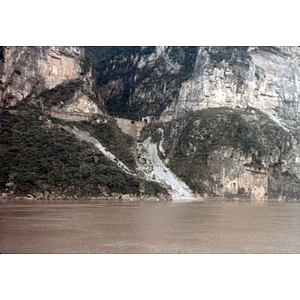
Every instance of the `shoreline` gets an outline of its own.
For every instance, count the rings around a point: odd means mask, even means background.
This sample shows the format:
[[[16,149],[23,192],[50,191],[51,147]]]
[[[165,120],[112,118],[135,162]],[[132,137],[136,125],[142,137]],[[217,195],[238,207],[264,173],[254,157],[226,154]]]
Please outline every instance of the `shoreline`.
[[[192,201],[179,201],[173,200],[171,196],[169,195],[150,196],[146,195],[138,196],[131,195],[105,196],[88,196],[84,197],[72,196],[62,196],[54,195],[44,196],[38,195],[40,196],[30,195],[26,196],[6,195],[0,194],[0,203],[29,203],[27,202],[36,203],[92,203],[120,203],[151,202],[166,202],[177,203],[200,202],[227,202],[250,203],[255,203],[259,204],[268,203],[300,203],[296,199],[284,200],[280,199],[261,201],[257,201],[246,199],[231,198],[219,197],[197,197]]]
[[[18,203],[23,201],[35,203],[63,202],[66,203],[97,202],[103,202],[101,203],[110,202],[119,203],[142,202],[173,202],[172,198],[168,195],[169,196],[146,196],[148,195],[138,196],[125,195],[119,196],[88,196],[84,197],[72,196],[46,196],[40,197],[30,196],[0,195],[0,203],[14,202],[18,202]]]

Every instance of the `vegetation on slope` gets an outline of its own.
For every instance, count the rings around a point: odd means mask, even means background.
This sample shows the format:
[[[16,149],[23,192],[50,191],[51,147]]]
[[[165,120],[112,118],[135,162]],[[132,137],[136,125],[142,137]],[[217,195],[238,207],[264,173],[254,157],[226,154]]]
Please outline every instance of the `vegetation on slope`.
[[[94,115],[94,119],[89,121],[75,122],[64,122],[65,124],[70,126],[74,125],[78,128],[84,131],[88,131],[91,135],[101,142],[101,143],[106,149],[112,153],[133,171],[136,171],[136,165],[134,157],[130,149],[134,144],[134,140],[131,136],[126,134],[121,131],[113,117],[107,116],[98,115]],[[54,122],[62,123],[61,120],[57,120],[53,119]]]
[[[1,136],[0,153],[0,192],[11,192],[17,195],[24,195],[37,192],[52,192],[63,195],[93,196],[114,192],[118,193],[139,195],[142,189],[144,194],[153,195],[160,193],[166,193],[165,189],[153,182],[148,182],[127,174],[118,168],[115,163],[107,159],[99,150],[83,141],[77,140],[74,136],[58,126],[48,126],[43,120],[43,114],[35,112],[26,112],[15,114],[0,110],[0,132]]]

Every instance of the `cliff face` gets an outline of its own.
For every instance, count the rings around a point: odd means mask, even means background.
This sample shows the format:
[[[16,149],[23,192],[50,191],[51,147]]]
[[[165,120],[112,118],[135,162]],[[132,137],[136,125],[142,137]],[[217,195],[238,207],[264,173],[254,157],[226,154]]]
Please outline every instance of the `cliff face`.
[[[109,113],[117,117],[139,120],[143,117],[151,115],[159,117],[166,107],[177,99],[181,84],[184,80],[188,79],[193,70],[195,61],[197,54],[197,47],[104,47],[100,51],[94,47],[87,47],[87,52],[90,53],[94,60],[94,75],[96,78],[96,88],[98,96],[105,105]]]
[[[289,119],[288,124],[296,125],[299,117],[299,83],[300,70],[299,65],[300,51],[300,47],[199,47],[195,67],[192,75],[189,79],[182,83],[179,94],[178,99],[171,104],[163,113],[161,119],[165,121],[171,120],[174,116],[179,116],[184,110],[199,110],[212,107],[224,107],[241,108],[252,107],[267,111],[269,113],[275,113]]]
[[[74,80],[81,88],[77,90],[91,94],[107,107],[112,115],[137,119],[149,115],[160,116],[160,120],[165,122],[179,116],[187,110],[199,110],[212,107],[226,107],[239,108],[254,107],[287,119],[287,126],[292,125],[296,126],[299,116],[299,87],[300,70],[299,65],[300,47],[98,47],[103,49],[93,58],[96,62],[93,67],[94,73],[83,71],[82,63],[90,47],[27,47],[4,47],[1,54],[0,73],[0,107],[7,107],[15,105],[26,98],[37,99],[44,90],[51,89]],[[87,102],[87,98],[81,101],[82,94],[78,93],[71,102]],[[97,111],[97,107],[91,108],[86,111]],[[80,107],[79,111],[86,110]],[[89,64],[88,70],[92,70]]]
[[[42,109],[71,112],[98,113],[101,111],[98,105],[92,101],[87,94],[92,92],[92,80],[90,72],[84,75],[81,72],[81,62],[85,54],[83,47],[4,47],[2,50],[2,60],[0,64],[0,107],[9,107],[14,106],[24,100],[36,106],[40,106]],[[55,88],[61,85],[65,89],[64,94],[55,94]],[[51,101],[51,94],[55,98],[60,98],[55,101]]]
[[[158,117],[163,122],[169,121],[189,110],[199,110],[212,107],[225,107],[240,108],[253,107],[263,110],[270,115],[274,114],[278,117],[289,119],[286,125],[296,125],[299,112],[299,82],[300,70],[299,65],[300,47],[130,47],[119,47],[118,51],[113,51],[107,46],[101,53],[102,57],[108,57],[105,61],[98,64],[97,83],[97,92],[112,114],[117,116],[138,119],[144,116],[151,115]]]

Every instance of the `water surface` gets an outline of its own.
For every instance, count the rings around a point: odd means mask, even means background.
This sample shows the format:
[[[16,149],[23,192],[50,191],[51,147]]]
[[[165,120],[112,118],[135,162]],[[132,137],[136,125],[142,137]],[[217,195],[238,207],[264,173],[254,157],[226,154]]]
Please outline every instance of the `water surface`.
[[[300,203],[255,203],[233,202],[192,202],[186,203],[154,202],[110,203],[76,202],[48,202],[44,203],[25,201],[0,203],[0,240],[2,253],[300,253]]]

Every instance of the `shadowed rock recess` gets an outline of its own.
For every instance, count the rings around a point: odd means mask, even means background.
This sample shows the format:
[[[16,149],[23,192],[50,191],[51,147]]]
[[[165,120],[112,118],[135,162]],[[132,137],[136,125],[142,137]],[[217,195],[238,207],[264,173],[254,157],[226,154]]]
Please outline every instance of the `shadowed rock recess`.
[[[136,196],[146,200],[154,196],[163,200],[186,201],[209,199],[233,199],[245,201],[300,201],[300,47],[176,47],[18,47],[0,46],[0,196],[40,198],[59,197],[95,197],[129,199]]]

